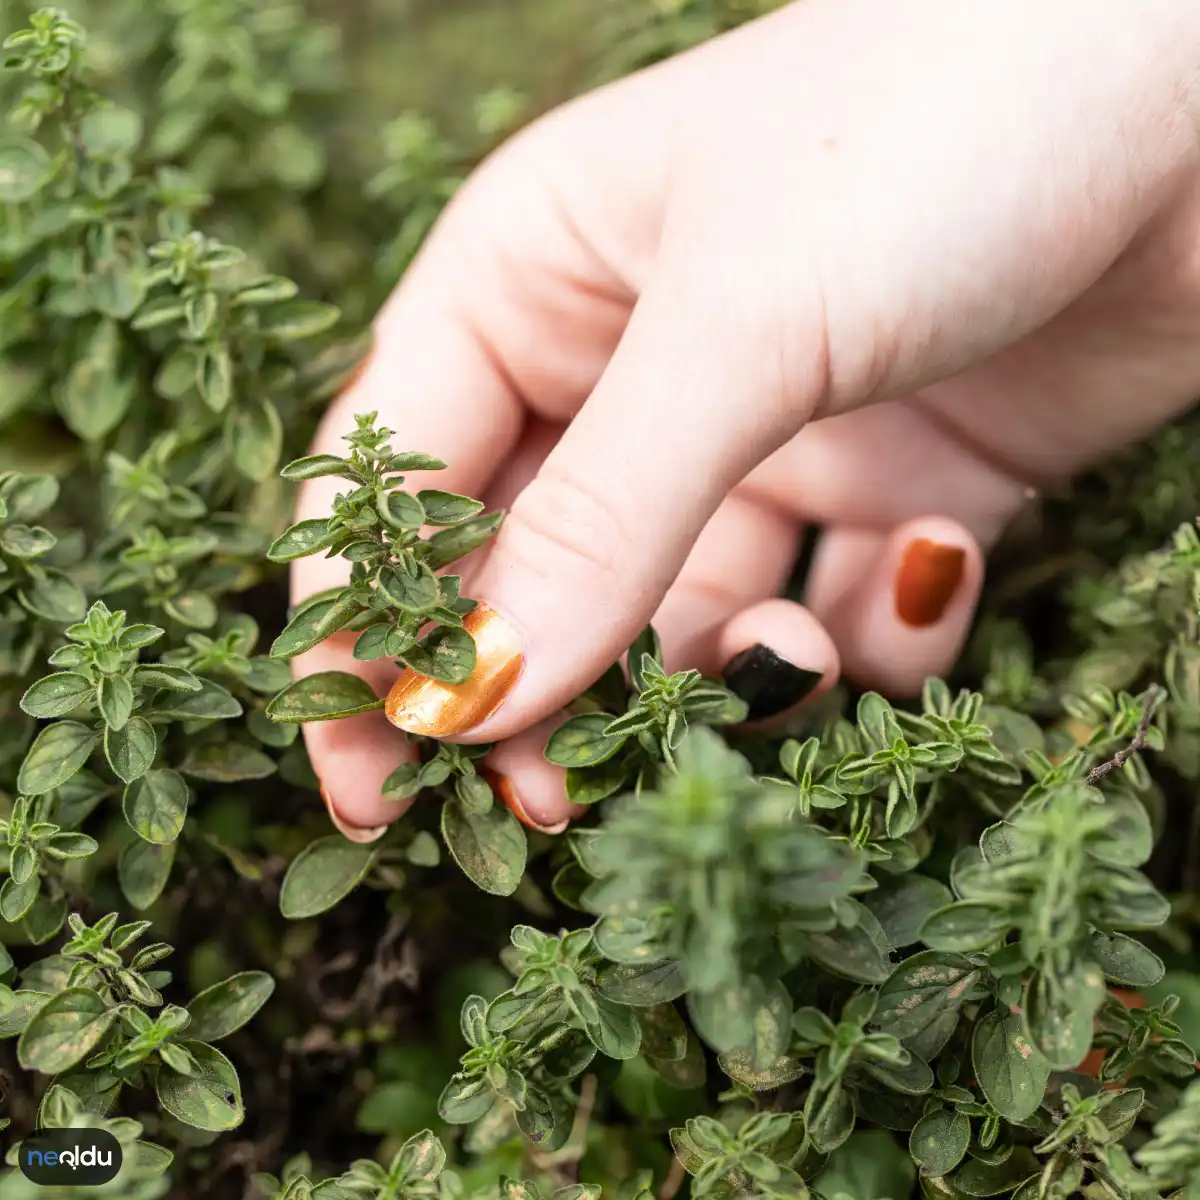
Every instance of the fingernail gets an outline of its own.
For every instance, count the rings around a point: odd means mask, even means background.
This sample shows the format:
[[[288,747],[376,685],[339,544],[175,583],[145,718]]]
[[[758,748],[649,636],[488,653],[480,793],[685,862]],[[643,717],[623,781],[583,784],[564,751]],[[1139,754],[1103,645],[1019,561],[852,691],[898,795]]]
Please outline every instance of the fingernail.
[[[410,733],[438,738],[461,734],[479,725],[496,711],[509,695],[519,676],[524,663],[521,640],[511,625],[487,605],[481,604],[464,618],[464,628],[475,638],[476,666],[471,676],[462,684],[447,684],[419,674],[411,669],[405,671],[390,690],[385,707],[387,718],[395,726]]]
[[[921,628],[934,624],[941,618],[960,584],[964,572],[966,551],[961,547],[940,544],[928,539],[917,539],[907,548],[896,579],[896,611],[901,620],[912,627]]]
[[[331,822],[338,831],[350,841],[361,844],[366,844],[376,841],[386,832],[387,826],[365,827],[354,826],[346,822],[341,818],[324,786],[320,785],[319,790],[326,807]]]
[[[529,816],[524,807],[517,791],[511,780],[506,775],[484,768],[481,773],[492,789],[512,814],[526,827],[536,831],[548,834],[558,834],[565,831],[569,822],[564,820],[552,826],[547,826],[539,823]]]
[[[799,667],[783,658],[764,644],[758,643],[734,656],[726,665],[723,673],[724,685],[749,705],[748,720],[754,721],[769,718],[795,706],[808,696],[822,679],[822,673]]]

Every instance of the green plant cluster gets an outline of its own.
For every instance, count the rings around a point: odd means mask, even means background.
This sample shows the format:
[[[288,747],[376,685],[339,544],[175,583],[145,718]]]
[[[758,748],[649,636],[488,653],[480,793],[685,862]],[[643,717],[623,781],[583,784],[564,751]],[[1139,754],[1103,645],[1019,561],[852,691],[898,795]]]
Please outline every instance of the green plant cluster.
[[[666,670],[653,628],[577,700],[545,751],[588,814],[558,839],[526,831],[492,793],[480,748],[415,739],[420,758],[386,780],[384,798],[417,802],[379,841],[363,846],[328,831],[299,727],[380,709],[384,702],[357,676],[327,671],[293,683],[288,661],[334,635],[354,635],[354,654],[457,684],[476,661],[455,563],[485,544],[504,518],[468,496],[404,487],[406,473],[443,467],[364,413],[341,455],[302,455],[324,403],[348,381],[364,349],[363,326],[472,163],[525,113],[511,88],[488,93],[455,135],[409,111],[363,142],[337,30],[291,0],[116,0],[57,9],[5,8],[0,159],[0,1096],[12,1141],[36,1128],[102,1126],[123,1145],[125,1166],[111,1185],[60,1192],[142,1199],[250,1195],[269,1200],[640,1200],[692,1197],[1181,1198],[1200,1192],[1200,957],[1200,827],[1194,798],[1200,777],[1200,420],[1194,414],[1052,499],[998,551],[974,641],[958,670],[905,706],[839,689],[772,736],[745,731],[746,705],[717,679]],[[705,0],[612,0],[593,77],[610,76],[685,48],[773,5]],[[312,553],[343,559],[348,582],[286,611],[286,564]],[[329,513],[288,526],[296,480],[336,479]],[[41,1194],[13,1168],[0,1177],[0,1200]]]

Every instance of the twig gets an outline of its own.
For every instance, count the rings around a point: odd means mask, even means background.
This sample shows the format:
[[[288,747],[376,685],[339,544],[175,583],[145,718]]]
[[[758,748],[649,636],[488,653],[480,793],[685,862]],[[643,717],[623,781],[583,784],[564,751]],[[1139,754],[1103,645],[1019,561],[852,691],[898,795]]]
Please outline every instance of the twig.
[[[1085,781],[1088,786],[1094,786],[1114,770],[1121,768],[1132,755],[1145,748],[1148,731],[1163,690],[1156,684],[1152,684],[1145,694],[1145,707],[1134,736],[1130,743],[1108,760],[1093,767],[1087,775]]]

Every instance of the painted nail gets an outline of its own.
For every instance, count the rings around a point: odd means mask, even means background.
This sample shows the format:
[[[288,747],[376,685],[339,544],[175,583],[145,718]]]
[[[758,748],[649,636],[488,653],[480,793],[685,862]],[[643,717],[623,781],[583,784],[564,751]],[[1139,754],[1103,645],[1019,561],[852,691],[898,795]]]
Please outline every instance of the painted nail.
[[[543,825],[532,819],[526,811],[512,782],[507,776],[486,768],[480,773],[511,813],[526,827],[536,831],[548,834],[558,834],[564,832],[570,822],[564,820],[552,826]]]
[[[324,786],[320,785],[319,790],[326,807],[331,822],[338,831],[350,841],[361,844],[371,843],[379,839],[387,830],[387,824],[374,827],[361,827],[352,825],[344,821],[337,812],[333,803]]]
[[[901,620],[912,627],[921,628],[934,624],[941,618],[960,584],[965,567],[966,553],[962,547],[943,545],[927,539],[918,539],[911,543],[906,551],[897,576],[895,595],[896,611]]]
[[[411,669],[405,671],[389,691],[385,707],[387,718],[393,725],[410,733],[439,738],[461,734],[480,724],[497,710],[508,696],[520,675],[524,663],[520,639],[515,630],[494,610],[480,603],[476,609],[464,618],[464,627],[474,638],[476,649],[476,666],[471,676],[462,684],[447,684],[419,674]]]
[[[749,705],[748,720],[755,721],[769,718],[795,706],[808,696],[822,679],[822,673],[799,667],[783,658],[761,642],[737,654],[727,663],[723,673],[725,686]]]

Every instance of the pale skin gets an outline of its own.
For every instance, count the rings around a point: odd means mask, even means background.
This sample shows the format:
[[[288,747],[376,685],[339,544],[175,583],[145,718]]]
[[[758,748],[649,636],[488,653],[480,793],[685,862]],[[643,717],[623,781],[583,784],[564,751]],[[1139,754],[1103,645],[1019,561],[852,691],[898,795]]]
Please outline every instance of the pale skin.
[[[653,617],[672,669],[689,664],[711,673],[755,643],[821,678],[815,696],[843,676],[901,697],[954,663],[983,583],[983,554],[1033,492],[1073,474],[1189,407],[1200,390],[1200,4],[1179,0],[803,0],[692,52],[556,109],[501,148],[462,188],[378,319],[371,364],[326,415],[314,450],[339,453],[355,413],[378,409],[397,447],[439,455],[450,468],[409,482],[472,494],[511,511],[495,544],[466,563],[463,591],[500,611],[524,637],[525,669],[500,709],[455,741],[498,742],[488,762],[512,782],[531,821],[554,830],[575,813],[542,750],[565,705],[603,671]],[[378,835],[405,807],[380,799],[380,782],[414,750],[380,713],[304,728],[336,824],[361,841]],[[963,550],[961,580],[937,620],[915,629],[896,615],[896,575],[915,538]],[[356,664],[340,634],[300,659],[298,671],[357,670],[383,694],[398,673],[389,663]],[[802,606],[777,598],[807,524],[825,528]],[[344,565],[318,557],[295,565],[293,598],[339,583]],[[299,516],[324,515],[337,481],[306,484]]]

